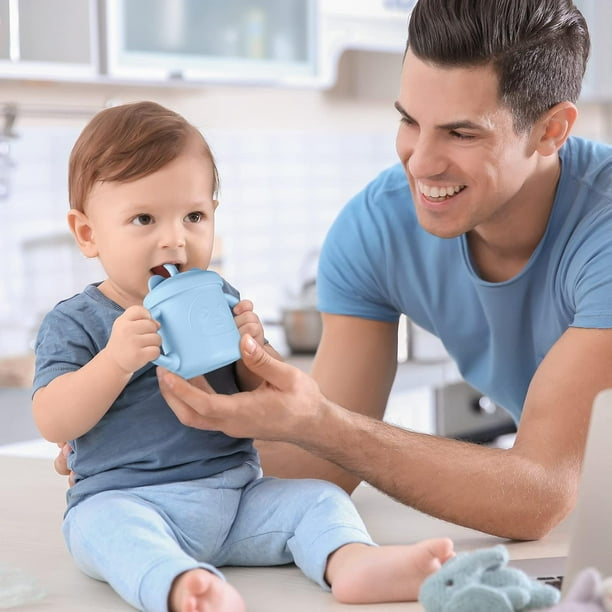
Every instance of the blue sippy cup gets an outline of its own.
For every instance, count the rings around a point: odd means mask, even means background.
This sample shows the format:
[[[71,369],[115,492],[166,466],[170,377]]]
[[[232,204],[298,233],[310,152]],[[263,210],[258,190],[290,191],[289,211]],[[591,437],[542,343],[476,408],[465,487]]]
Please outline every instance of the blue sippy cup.
[[[239,347],[240,336],[231,309],[238,302],[237,298],[224,292],[222,279],[216,272],[196,268],[180,273],[174,265],[164,264],[171,277],[155,275],[149,279],[149,292],[142,303],[160,324],[159,333],[162,339],[162,354],[153,362],[187,379],[210,372],[241,359]]]

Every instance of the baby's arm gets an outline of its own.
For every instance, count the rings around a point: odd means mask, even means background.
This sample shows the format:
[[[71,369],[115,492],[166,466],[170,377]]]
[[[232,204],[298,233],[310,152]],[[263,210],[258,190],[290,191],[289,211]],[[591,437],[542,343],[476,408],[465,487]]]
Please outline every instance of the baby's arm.
[[[159,325],[150,315],[147,309],[141,306],[132,306],[115,320],[107,346],[79,369],[59,376],[36,392],[33,398],[33,413],[36,424],[43,437],[52,442],[61,442],[74,439],[84,434],[97,424],[123,390],[134,372],[159,356],[161,339],[158,333]]]
[[[242,300],[234,307],[235,321],[241,337],[246,333],[250,334],[268,353],[277,359],[282,361],[282,357],[278,353],[269,343],[265,343],[263,327],[258,317],[254,311],[252,302],[248,300]],[[236,372],[239,388],[243,391],[248,391],[258,387],[262,379],[249,370],[240,359],[236,364]]]

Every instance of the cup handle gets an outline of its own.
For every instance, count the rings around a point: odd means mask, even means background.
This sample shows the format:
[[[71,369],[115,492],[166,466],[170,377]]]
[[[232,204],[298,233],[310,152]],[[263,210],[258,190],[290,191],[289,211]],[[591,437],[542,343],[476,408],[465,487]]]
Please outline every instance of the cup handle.
[[[239,299],[232,295],[224,292],[224,295],[226,299],[231,310],[240,300]]]
[[[175,371],[178,370],[180,363],[179,357],[176,353],[168,352],[164,349],[163,340],[163,335],[162,338],[162,343],[161,350],[162,352],[158,358],[152,362],[171,371]],[[151,316],[161,324],[162,324],[162,319],[160,311],[156,309],[150,310]]]

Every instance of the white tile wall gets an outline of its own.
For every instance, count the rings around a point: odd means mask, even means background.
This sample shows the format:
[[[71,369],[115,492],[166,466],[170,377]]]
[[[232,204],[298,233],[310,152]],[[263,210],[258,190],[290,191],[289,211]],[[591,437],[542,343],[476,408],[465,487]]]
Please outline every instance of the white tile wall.
[[[304,261],[318,249],[329,226],[345,202],[386,166],[395,161],[394,131],[349,133],[345,132],[301,130],[218,130],[205,133],[216,157],[221,177],[220,206],[217,213],[217,234],[223,238],[223,271],[228,280],[254,301],[257,311],[264,320],[277,320],[282,307],[297,290],[303,273],[314,273],[314,262]],[[4,273],[0,275],[0,356],[27,352],[40,318],[55,302],[80,290],[86,283],[102,278],[98,264],[85,259],[73,244],[66,227],[67,195],[67,159],[80,129],[62,126],[32,126],[19,130],[19,137],[11,142],[12,171],[9,197],[0,200],[0,254]]]

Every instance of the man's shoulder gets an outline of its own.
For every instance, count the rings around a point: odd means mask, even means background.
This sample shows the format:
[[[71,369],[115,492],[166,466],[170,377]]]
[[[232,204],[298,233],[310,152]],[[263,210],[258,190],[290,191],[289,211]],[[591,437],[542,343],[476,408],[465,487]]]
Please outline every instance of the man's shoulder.
[[[596,177],[605,172],[605,176],[612,184],[612,175],[609,171],[612,166],[612,144],[602,142],[580,137],[572,136],[566,142],[560,151],[560,157],[564,165],[568,166],[572,172],[577,174],[583,178]]]

